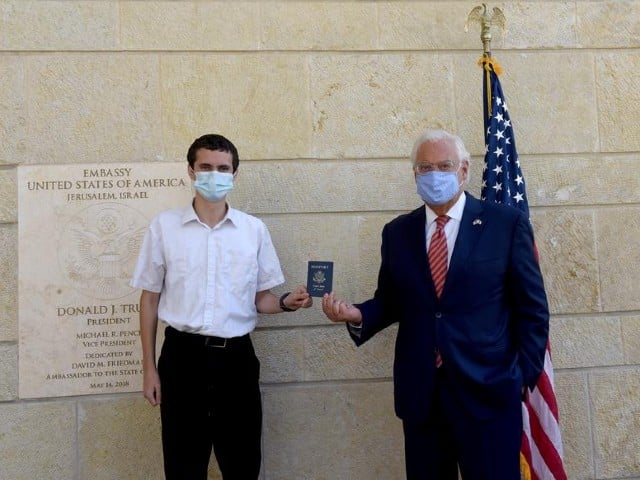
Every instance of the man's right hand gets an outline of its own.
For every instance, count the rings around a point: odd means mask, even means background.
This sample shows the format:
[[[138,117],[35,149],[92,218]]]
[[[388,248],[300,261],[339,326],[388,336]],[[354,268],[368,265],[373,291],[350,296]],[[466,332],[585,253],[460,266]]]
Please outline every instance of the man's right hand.
[[[144,396],[148,401],[151,405],[155,406],[161,403],[161,393],[160,380],[159,375],[156,368],[152,368],[154,369],[145,370],[143,376],[143,392]]]
[[[348,322],[354,324],[360,324],[362,321],[362,314],[358,308],[342,300],[336,299],[333,291],[329,294],[324,294],[322,301],[322,309],[326,316],[333,322]]]

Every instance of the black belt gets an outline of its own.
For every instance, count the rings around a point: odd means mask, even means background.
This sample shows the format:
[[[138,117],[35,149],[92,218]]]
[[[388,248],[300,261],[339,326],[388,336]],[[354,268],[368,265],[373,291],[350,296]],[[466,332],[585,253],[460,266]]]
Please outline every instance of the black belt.
[[[222,337],[201,335],[193,333],[183,332],[176,329],[168,325],[165,330],[165,338],[183,342],[187,342],[195,346],[201,346],[213,348],[227,348],[249,342],[250,338],[249,333],[243,336],[226,338]]]

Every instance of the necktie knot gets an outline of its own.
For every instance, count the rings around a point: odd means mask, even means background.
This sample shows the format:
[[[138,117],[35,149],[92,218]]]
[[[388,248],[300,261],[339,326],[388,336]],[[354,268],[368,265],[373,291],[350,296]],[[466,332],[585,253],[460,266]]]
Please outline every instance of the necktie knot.
[[[446,215],[441,215],[436,218],[437,229],[438,228],[444,228],[445,224],[449,221],[450,217]]]

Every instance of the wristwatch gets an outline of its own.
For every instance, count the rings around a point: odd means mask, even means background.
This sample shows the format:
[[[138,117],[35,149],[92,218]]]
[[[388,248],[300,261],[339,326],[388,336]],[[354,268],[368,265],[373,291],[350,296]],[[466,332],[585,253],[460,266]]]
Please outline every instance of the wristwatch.
[[[279,307],[285,312],[292,312],[296,310],[294,309],[292,309],[286,306],[284,302],[284,299],[292,292],[285,292],[279,299]]]

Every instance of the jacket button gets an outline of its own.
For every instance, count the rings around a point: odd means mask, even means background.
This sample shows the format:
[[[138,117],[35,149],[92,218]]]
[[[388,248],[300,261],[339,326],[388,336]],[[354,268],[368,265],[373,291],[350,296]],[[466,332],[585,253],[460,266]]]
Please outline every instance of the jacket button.
[[[440,318],[442,317],[442,313],[440,312],[436,312],[435,314],[435,318],[439,319]]]

